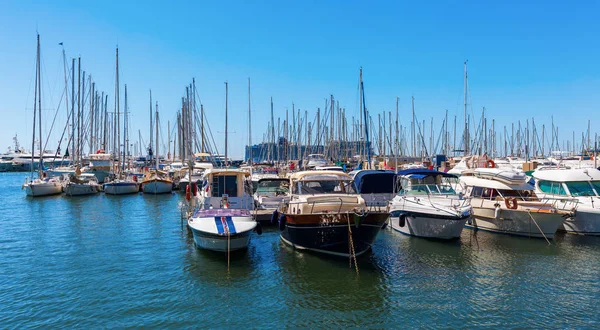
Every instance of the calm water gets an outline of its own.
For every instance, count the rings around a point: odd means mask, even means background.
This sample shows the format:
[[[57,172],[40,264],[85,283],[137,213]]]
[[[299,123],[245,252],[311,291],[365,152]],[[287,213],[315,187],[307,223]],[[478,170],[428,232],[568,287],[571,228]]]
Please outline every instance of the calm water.
[[[300,327],[307,328],[340,327],[399,328],[414,327],[457,328],[467,327],[512,328],[550,327],[561,328],[600,328],[600,238],[559,235],[550,247],[542,240],[513,237],[465,230],[459,242],[437,242],[408,237],[387,230],[381,233],[371,254],[359,258],[359,275],[348,267],[348,260],[326,259],[314,255],[298,253],[281,244],[276,229],[269,229],[261,236],[253,235],[248,251],[233,256],[228,273],[226,255],[198,251],[180,218],[179,205],[184,199],[178,194],[158,196],[137,195],[116,197],[102,195],[73,198],[60,196],[35,199],[27,198],[21,188],[25,174],[0,174],[0,328],[57,327],[153,327],[160,328],[203,327]]]

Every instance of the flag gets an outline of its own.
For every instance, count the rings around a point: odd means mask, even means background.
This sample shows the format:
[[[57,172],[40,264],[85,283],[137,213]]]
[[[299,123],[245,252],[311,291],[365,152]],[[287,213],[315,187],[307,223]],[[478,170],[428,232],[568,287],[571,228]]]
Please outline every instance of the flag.
[[[63,44],[63,42],[61,42],[58,44],[62,46]]]
[[[69,157],[69,150],[67,149],[65,153],[64,157]]]

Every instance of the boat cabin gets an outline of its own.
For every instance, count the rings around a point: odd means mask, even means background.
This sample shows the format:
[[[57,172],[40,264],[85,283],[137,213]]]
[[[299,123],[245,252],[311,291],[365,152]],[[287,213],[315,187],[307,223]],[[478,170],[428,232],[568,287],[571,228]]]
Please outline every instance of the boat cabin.
[[[458,185],[458,177],[455,175],[439,171],[424,169],[409,169],[397,172],[400,179],[400,187],[398,195],[457,195],[456,191],[453,186]]]
[[[249,172],[243,171],[236,169],[209,169],[204,172],[201,197],[204,208],[222,208],[226,205],[231,208],[247,208],[248,199],[252,201],[251,193],[251,189],[245,178],[250,175]]]
[[[539,192],[549,195],[572,197],[579,197],[600,196],[600,171],[596,169],[571,169],[567,170],[536,170],[533,174],[535,181],[535,185]]]

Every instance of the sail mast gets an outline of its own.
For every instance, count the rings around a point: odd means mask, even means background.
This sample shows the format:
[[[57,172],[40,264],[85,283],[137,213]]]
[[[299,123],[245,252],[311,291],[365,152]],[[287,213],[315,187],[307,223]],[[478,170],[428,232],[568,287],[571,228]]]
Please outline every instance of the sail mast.
[[[225,82],[226,95],[225,110],[225,165],[227,168],[228,162],[228,113],[228,82]]]
[[[465,157],[468,154],[469,150],[469,136],[468,129],[467,108],[467,87],[468,81],[467,68],[467,64],[468,60],[464,62],[464,118],[465,122],[464,135],[464,153]]]
[[[248,78],[248,120],[249,126],[248,135],[249,153],[248,164],[252,166],[252,150],[253,152],[252,143],[252,131],[251,110],[251,96],[250,92],[251,92],[250,78]]]

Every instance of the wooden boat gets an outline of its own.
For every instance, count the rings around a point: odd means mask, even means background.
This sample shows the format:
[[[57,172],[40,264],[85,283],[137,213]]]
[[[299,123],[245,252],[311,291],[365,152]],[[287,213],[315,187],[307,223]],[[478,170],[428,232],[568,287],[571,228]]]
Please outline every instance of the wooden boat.
[[[308,250],[331,255],[348,257],[361,255],[370,249],[377,235],[389,217],[389,212],[368,208],[364,200],[352,187],[352,178],[344,172],[334,171],[301,171],[290,176],[291,197],[289,203],[280,208],[277,215],[279,227],[282,231],[280,238],[283,242],[297,249]]]

